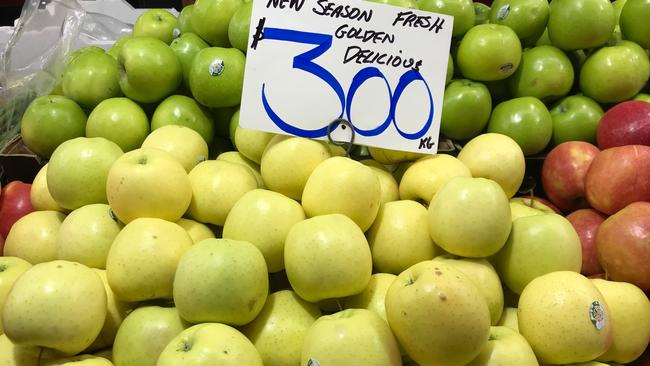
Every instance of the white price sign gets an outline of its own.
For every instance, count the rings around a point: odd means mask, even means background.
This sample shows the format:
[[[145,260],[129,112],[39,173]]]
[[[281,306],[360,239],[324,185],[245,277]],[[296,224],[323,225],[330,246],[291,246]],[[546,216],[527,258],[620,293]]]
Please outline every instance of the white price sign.
[[[453,26],[453,17],[434,13],[357,0],[254,0],[240,116],[240,126],[257,130],[322,139],[329,134],[334,141],[350,141],[351,134],[344,123],[332,123],[340,119],[347,120],[354,129],[355,144],[434,154],[437,148],[445,80]]]

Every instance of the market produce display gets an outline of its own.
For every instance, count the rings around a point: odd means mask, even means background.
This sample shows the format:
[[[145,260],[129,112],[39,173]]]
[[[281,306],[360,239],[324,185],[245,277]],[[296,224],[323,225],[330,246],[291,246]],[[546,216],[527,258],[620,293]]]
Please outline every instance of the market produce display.
[[[21,141],[45,163],[31,182],[5,182],[0,195],[0,363],[5,366],[177,366],[192,365],[292,366],[419,365],[423,366],[650,365],[650,36],[650,0],[505,0],[473,2],[469,0],[372,0],[390,5],[454,15],[453,38],[448,67],[440,134],[455,143],[453,152],[428,155],[361,146],[347,150],[331,142],[241,128],[239,112],[253,4],[239,0],[198,0],[175,16],[158,8],[144,12],[129,34],[106,50],[91,46],[72,51],[52,93],[35,98],[22,115]]]

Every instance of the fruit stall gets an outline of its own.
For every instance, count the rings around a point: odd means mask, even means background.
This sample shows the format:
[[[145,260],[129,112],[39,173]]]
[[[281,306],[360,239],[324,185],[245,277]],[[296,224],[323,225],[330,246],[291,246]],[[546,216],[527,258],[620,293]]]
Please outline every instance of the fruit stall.
[[[178,8],[135,9],[123,1],[27,0],[13,27],[0,29],[0,366],[257,366],[411,366],[650,365],[650,0],[196,0]]]

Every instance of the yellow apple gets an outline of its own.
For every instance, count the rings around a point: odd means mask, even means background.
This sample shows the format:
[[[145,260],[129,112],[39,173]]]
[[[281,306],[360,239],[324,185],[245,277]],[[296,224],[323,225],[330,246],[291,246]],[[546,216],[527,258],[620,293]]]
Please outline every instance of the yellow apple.
[[[34,178],[30,193],[30,198],[32,206],[36,211],[52,210],[66,213],[68,211],[60,206],[54,199],[50,193],[47,184],[47,170],[48,164],[45,164],[39,171]]]
[[[518,332],[519,332],[517,312],[517,308],[513,307],[505,307],[502,314],[501,318],[497,324],[497,325],[501,326],[505,326],[510,328]]]
[[[451,155],[443,154],[436,155],[422,158],[408,167],[401,178],[399,186],[400,198],[404,200],[418,200],[426,204],[430,204],[431,200],[444,184],[454,177],[471,177],[470,170],[459,160]]]
[[[522,366],[538,366],[538,362],[534,353],[526,339],[517,332],[508,327],[500,326],[492,326],[490,332],[490,339],[476,358],[466,365],[469,366],[499,366],[503,365]]]
[[[510,199],[511,216],[513,221],[521,217],[540,215],[547,213],[555,213],[553,210],[533,199],[522,197],[514,197]]]
[[[259,188],[265,188],[266,186],[264,181],[260,172],[260,165],[247,158],[244,155],[237,151],[226,151],[219,154],[216,158],[216,160],[220,160],[227,161],[244,165],[250,168],[251,172],[255,175]]]
[[[46,362],[41,365],[43,366],[113,366],[113,363],[105,358],[93,355],[77,355],[77,356],[58,359]]]
[[[381,204],[385,203],[399,200],[399,188],[397,182],[393,176],[388,170],[387,168],[374,160],[371,159],[361,160],[360,162],[365,165],[370,167],[377,176],[379,180],[381,189]]]
[[[200,134],[194,130],[188,127],[179,125],[166,125],[152,131],[145,139],[142,144],[142,148],[156,148],[167,152],[175,158],[183,167],[188,174],[195,165],[208,158],[208,145]]]
[[[268,143],[276,134],[241,127],[239,124],[239,117],[240,113],[239,110],[232,116],[230,128],[231,130],[231,140],[238,151],[251,160],[260,165],[263,153]]]
[[[4,256],[12,256],[21,258],[33,264],[48,262],[56,259],[57,251],[56,244],[60,226],[66,217],[62,212],[47,210],[49,211],[34,211],[24,216],[14,223],[9,232],[5,241],[4,252]]]
[[[368,150],[373,159],[382,164],[390,165],[407,161],[411,161],[416,160],[424,156],[424,154],[409,152],[387,149],[376,147],[369,146]]]
[[[355,308],[366,309],[374,312],[387,322],[385,307],[385,298],[389,287],[397,277],[396,275],[387,273],[376,273],[372,275],[367,287],[360,293],[349,297],[344,300],[345,309]]]
[[[38,347],[16,345],[9,340],[5,334],[0,334],[0,365],[7,366],[40,366],[39,362],[48,360],[52,357],[60,356],[54,352]]]
[[[175,222],[188,232],[194,244],[202,240],[211,238],[215,238],[214,232],[206,225],[201,223],[194,220],[182,218]]]
[[[0,310],[2,309],[8,294],[16,279],[32,266],[30,263],[23,259],[16,257],[4,256],[0,256]],[[0,335],[4,333],[2,322],[0,320]]]

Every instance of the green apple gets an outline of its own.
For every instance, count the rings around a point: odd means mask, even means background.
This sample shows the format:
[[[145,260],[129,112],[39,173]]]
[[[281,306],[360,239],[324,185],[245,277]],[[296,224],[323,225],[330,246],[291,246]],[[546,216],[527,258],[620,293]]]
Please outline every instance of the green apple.
[[[299,296],[309,302],[314,302],[326,299],[343,297],[352,295],[362,292],[369,282],[372,271],[372,262],[371,253],[366,239],[359,227],[349,218],[340,214],[325,214],[298,222],[290,229],[285,242],[284,259],[287,276],[292,287]]]
[[[620,14],[621,14],[623,8],[627,1],[628,0],[615,0],[611,2],[614,10],[616,22],[616,25],[619,25]]]
[[[637,100],[644,101],[650,103],[650,95],[648,94],[642,93],[638,93],[633,99],[633,100]]]
[[[258,188],[258,183],[250,168],[241,164],[222,160],[209,160],[197,164],[189,174],[192,192],[192,198],[187,213],[191,219],[192,218],[200,222],[223,226],[230,211],[237,201],[246,193]]]
[[[170,154],[162,150],[145,147],[126,153],[116,160],[108,173],[105,190],[108,198],[108,202],[117,218],[124,223],[128,223],[137,218],[144,217],[159,218],[174,222],[181,218],[188,208],[192,198],[192,186],[185,168]]]
[[[396,366],[402,364],[401,357],[398,344],[387,323],[378,315],[370,310],[362,309],[347,309],[331,315],[322,316],[311,325],[305,336],[300,365],[345,365],[354,366],[369,365]]]
[[[176,308],[171,308],[155,306],[143,306],[128,314],[118,329],[113,347],[113,361],[115,366],[130,366],[134,365],[145,366],[156,366],[159,356],[168,343],[188,326],[180,317]]]
[[[517,312],[517,308],[511,307],[505,307],[502,314],[501,318],[497,324],[499,326],[504,326],[519,332]]]
[[[249,168],[251,172],[255,175],[259,188],[266,188],[266,185],[260,172],[260,166],[256,163],[245,157],[244,155],[237,151],[227,151],[219,154],[216,158],[216,160],[221,160],[239,164],[243,165]]]
[[[546,106],[538,99],[534,97],[519,97],[501,103],[496,106],[493,111],[488,124],[488,132],[503,134],[512,138],[519,144],[525,156],[537,154],[544,150],[550,141],[552,136],[553,128],[552,118]]]
[[[412,265],[422,261],[432,259],[436,253],[436,248],[429,234],[427,218],[427,209],[419,203],[411,200],[401,200],[382,204],[374,222],[368,231],[367,236],[371,251],[374,269],[379,272],[398,274]]]
[[[454,61],[452,56],[451,53],[450,53],[448,57],[447,70],[446,75],[445,84],[448,84],[452,79],[454,75]]]
[[[136,20],[132,33],[134,37],[151,37],[156,38],[167,44],[170,44],[180,30],[177,28],[178,24],[176,16],[163,9],[147,9]]]
[[[211,238],[215,238],[214,232],[206,225],[191,219],[182,218],[175,222],[180,226],[185,229],[192,239],[193,243],[196,243],[202,240]]]
[[[501,187],[495,181],[485,178],[455,177],[448,181],[438,192],[431,202],[428,209],[428,216],[429,232],[435,244],[451,254],[467,257],[485,257],[493,255],[501,249],[507,240],[512,224],[508,198]]]
[[[318,165],[313,171],[305,185],[302,197],[302,205],[308,217],[337,213],[345,215],[352,219],[362,231],[366,231],[371,225],[377,214],[381,200],[381,188],[379,180],[371,168],[349,158],[336,156],[327,159]]]
[[[630,99],[640,92],[650,77],[650,61],[644,50],[634,42],[622,41],[616,45],[602,48],[593,53],[585,62],[580,72],[580,89],[587,96],[601,103],[615,103]]]
[[[305,336],[309,328],[321,315],[319,308],[314,304],[305,301],[290,290],[282,290],[269,295],[261,312],[252,322],[244,326],[241,330],[255,346],[260,355],[265,366],[276,366],[295,365],[299,364]]]
[[[252,11],[252,1],[246,2],[237,9],[230,20],[228,28],[228,37],[231,45],[245,53],[247,52],[248,44],[250,23]],[[409,1],[411,0],[404,0]]]
[[[128,41],[135,37],[131,34],[130,34],[123,36],[116,41],[106,52],[106,53],[110,55],[117,60],[119,58],[119,54],[124,44]]]
[[[32,206],[35,211],[53,210],[55,211],[66,212],[67,210],[60,206],[52,197],[47,186],[47,168],[48,164],[47,163],[41,167],[33,180],[30,192],[30,199]]]
[[[115,239],[108,254],[106,264],[106,272],[109,284],[118,299],[129,302],[157,299],[172,299],[172,287],[177,266],[182,256],[193,244],[189,234],[177,224],[157,218],[138,218],[125,225]]]
[[[549,16],[549,5],[547,0],[495,0],[491,6],[491,11],[489,15],[489,22],[493,24],[498,24],[505,25],[511,28],[525,45],[531,45],[540,37],[546,28]]]
[[[218,323],[206,323],[195,325],[184,330],[170,341],[161,353],[156,366],[175,366],[183,364],[201,366],[223,366],[236,365],[263,366],[262,358],[254,346],[240,331],[227,325]]]
[[[387,322],[387,318],[385,308],[385,298],[389,288],[397,276],[393,274],[383,273],[373,273],[367,287],[360,293],[344,299],[344,305],[346,309],[356,308],[359,309],[366,309],[374,312]]]
[[[490,336],[489,340],[476,358],[466,365],[469,366],[488,366],[507,365],[530,366],[537,366],[538,364],[535,354],[524,337],[514,330],[503,326],[492,326],[490,330]]]
[[[79,353],[88,347],[98,335],[103,325],[107,307],[106,293],[100,277],[91,269],[79,263],[57,260],[37,264],[26,271],[16,280],[5,301],[2,311],[2,321],[5,333],[11,342],[21,345],[46,347],[71,355]]]
[[[385,300],[386,315],[391,329],[408,356],[417,363],[423,365],[465,365],[478,355],[489,339],[490,327],[490,313],[485,300],[478,289],[463,273],[444,263],[431,261],[423,261],[402,272],[388,289]]]
[[[640,357],[650,341],[650,302],[642,290],[630,283],[609,281],[598,279],[591,279],[592,282],[603,296],[607,304],[612,324],[613,342],[607,351],[597,359],[601,361],[613,361],[624,364],[628,364]]]
[[[610,347],[612,340],[612,324],[609,308],[603,296],[590,280],[578,273],[569,271],[556,271],[537,277],[526,286],[520,297],[518,311],[518,323],[520,332],[528,341],[540,362],[554,364],[564,364],[590,361],[600,356]]]
[[[427,155],[418,153],[403,151],[387,149],[372,146],[367,148],[370,155],[373,159],[382,164],[389,165],[416,160]]]
[[[433,259],[434,262],[442,262],[456,269],[465,274],[467,278],[475,284],[483,296],[488,306],[490,312],[491,324],[496,325],[501,317],[504,306],[504,297],[501,282],[497,273],[493,266],[485,259],[460,258],[452,255],[442,255]]]
[[[57,203],[62,207],[71,210],[93,203],[108,203],[106,192],[106,184],[109,170],[113,164],[123,153],[120,147],[113,142],[101,137],[90,138],[78,137],[63,143],[55,150],[48,164],[46,175],[49,192]]]
[[[142,148],[154,148],[162,150],[168,153],[176,159],[183,167],[188,174],[198,163],[208,159],[208,145],[199,133],[188,127],[177,125],[165,125],[151,132],[145,139],[142,144]]]
[[[468,30],[474,26],[476,16],[474,6],[472,0],[419,0],[417,3],[420,10],[450,15],[454,17],[452,36],[455,37],[462,37]]]
[[[548,23],[548,35],[553,45],[564,50],[572,50],[592,48],[602,45],[607,42],[613,32],[616,22],[614,11],[610,0],[554,0],[549,4],[550,12]]]
[[[0,256],[0,310],[3,308],[5,301],[10,290],[17,278],[30,268],[33,266],[27,261],[18,257],[14,257],[6,255],[4,256]],[[4,334],[2,322],[0,322],[0,335]]]
[[[209,47],[210,46],[197,35],[193,33],[183,33],[182,35],[171,42],[170,47],[174,52],[178,58],[181,64],[185,86],[189,88],[189,78],[191,65],[194,58],[198,52],[202,49]]]
[[[647,21],[647,20],[650,15],[650,2],[647,0],[628,0],[621,9],[619,22],[624,38],[629,40],[635,42],[645,49],[650,49],[650,26]]]
[[[119,97],[104,100],[95,107],[90,114],[86,126],[86,137],[103,137],[115,143],[125,152],[139,148],[149,132],[149,121],[146,114],[138,104],[127,98]]]
[[[32,264],[47,262],[57,259],[57,239],[60,227],[65,218],[63,213],[56,211],[36,211],[27,214],[16,221],[12,226],[5,240],[4,247],[4,255],[18,257]]]
[[[201,50],[195,55],[190,68],[189,75],[189,84],[193,97],[200,103],[209,107],[224,107],[235,106],[240,103],[243,85],[245,62],[245,56],[243,52],[235,48],[209,47]]]
[[[283,135],[275,135],[268,142],[261,156],[260,170],[265,184],[270,189],[297,200],[301,199],[306,182],[316,167],[331,156],[329,150],[325,144],[319,141],[300,137]]]
[[[42,364],[44,366],[113,366],[113,363],[105,358],[93,355],[77,355],[77,356],[55,359],[57,360],[48,361]]]
[[[366,0],[368,1],[382,4],[386,4],[404,8],[417,9],[418,7],[416,0]]]
[[[29,105],[25,111],[22,118],[20,127],[22,140],[27,147],[36,154],[42,157],[49,158],[57,147],[64,142],[71,139],[84,136],[87,117],[85,113],[78,104],[71,99],[63,96],[55,95],[46,95],[34,99]]]
[[[399,188],[400,198],[403,200],[416,200],[426,205],[428,205],[437,192],[451,179],[455,177],[471,177],[471,171],[457,158],[447,154],[437,154],[427,157],[418,160],[407,168],[400,181]]]
[[[475,21],[474,25],[483,24],[485,24],[489,22],[490,12],[491,14],[491,7],[488,5],[480,2],[474,1],[476,2],[473,2],[475,13]]]
[[[460,42],[456,59],[462,75],[466,78],[481,81],[488,81],[501,80],[510,76],[515,72],[519,65],[522,53],[520,40],[515,32],[507,26],[496,24],[482,24],[473,27],[466,33]]]
[[[184,6],[181,10],[177,18],[177,24],[180,31],[181,35],[188,33],[194,33],[191,24],[191,19],[194,9],[194,4],[192,3]]]
[[[249,159],[258,164],[261,164],[261,160],[267,146],[276,134],[246,128],[239,126],[239,119],[240,113],[238,109],[232,116],[230,123],[230,139],[237,150]],[[287,163],[287,161],[283,161],[283,165]],[[292,156],[292,160],[296,157]]]
[[[472,177],[478,177],[490,179],[498,183],[509,198],[514,196],[517,192],[523,180],[526,168],[524,153],[516,141],[506,135],[494,133],[485,133],[474,138],[465,144],[458,155],[458,160],[468,167]]]
[[[63,221],[60,226],[56,242],[56,257],[60,259],[77,262],[93,268],[105,269],[106,257],[115,238],[123,226],[112,217],[110,207],[106,204],[91,204],[72,211]]]
[[[192,29],[207,42],[212,46],[225,47],[229,45],[228,33],[228,29],[230,21],[237,9],[246,2],[243,0],[196,0],[190,21]]]
[[[493,262],[503,282],[515,293],[521,294],[527,284],[539,276],[556,271],[569,271],[580,272],[582,261],[582,251],[579,237],[570,222],[561,215],[551,213],[547,214],[521,217],[514,220],[512,226],[512,232],[505,245]]]
[[[522,54],[522,59],[518,69],[509,80],[509,84],[513,97],[523,97],[528,96],[535,97],[544,102],[550,102],[555,100],[568,94],[573,85],[574,77],[574,72],[572,64],[570,60],[564,52],[558,48],[553,46],[543,45],[524,50]]]
[[[119,83],[119,71],[116,59],[104,52],[86,52],[79,55],[66,66],[63,76],[62,83],[63,92],[65,96],[73,100],[83,107],[88,108],[93,108],[103,100],[119,96],[122,94]]]
[[[223,238],[250,242],[258,248],[263,255],[269,272],[271,273],[280,271],[284,269],[284,248],[286,236],[293,225],[305,219],[305,215],[301,205],[297,202],[279,193],[262,189],[255,189],[244,194],[235,204],[230,211],[223,226]],[[251,226],[251,221],[256,224]]]
[[[211,146],[214,136],[214,121],[207,108],[200,105],[193,99],[189,97],[181,95],[172,95],[163,100],[156,108],[151,119],[151,130],[154,131],[159,128],[166,125],[179,125],[191,128],[200,134],[208,145]]]
[[[135,37],[125,42],[119,51],[118,62],[121,68],[120,87],[125,96],[137,102],[144,103],[158,102],[174,92],[182,82],[182,69],[180,61],[172,49],[165,43],[157,38],[149,37]]]
[[[600,120],[604,113],[603,109],[597,102],[590,98],[582,95],[573,95],[564,98],[555,104],[549,111],[553,121],[553,144],[558,145],[564,142],[571,141],[583,141],[596,144],[596,133]]]
[[[468,140],[478,135],[486,127],[492,108],[492,99],[489,91],[484,84],[465,79],[451,81],[446,87],[444,95],[440,129],[441,133],[450,138],[461,141]]]
[[[64,62],[64,66],[67,67],[80,56],[85,54],[88,53],[96,53],[102,54],[100,53],[105,53],[105,51],[102,47],[94,46],[84,46],[77,49],[72,52],[66,57],[65,58]]]

